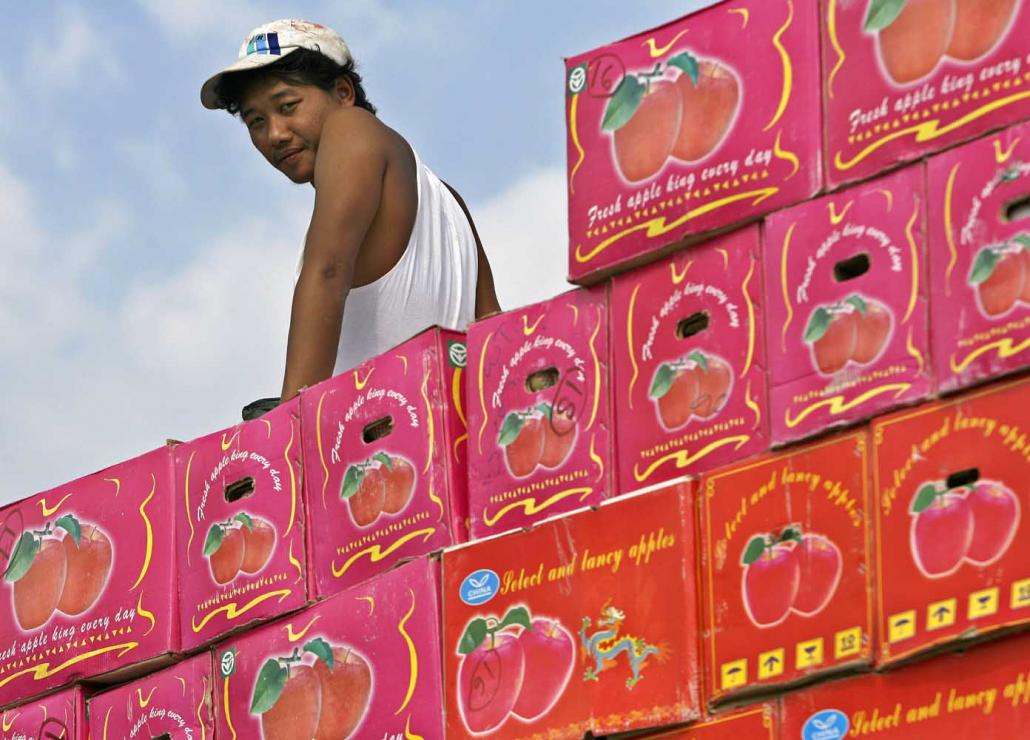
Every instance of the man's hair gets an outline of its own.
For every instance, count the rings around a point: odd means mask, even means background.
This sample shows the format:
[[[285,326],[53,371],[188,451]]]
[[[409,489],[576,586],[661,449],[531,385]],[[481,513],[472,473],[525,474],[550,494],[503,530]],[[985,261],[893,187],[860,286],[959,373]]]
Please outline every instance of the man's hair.
[[[361,83],[362,79],[352,59],[343,66],[321,53],[301,48],[270,64],[250,70],[224,74],[216,88],[216,93],[222,105],[233,115],[239,115],[243,97],[253,85],[270,77],[294,84],[312,85],[328,92],[333,90],[339,77],[347,77],[351,82],[355,92],[355,105],[376,114],[376,107],[369,101]]]

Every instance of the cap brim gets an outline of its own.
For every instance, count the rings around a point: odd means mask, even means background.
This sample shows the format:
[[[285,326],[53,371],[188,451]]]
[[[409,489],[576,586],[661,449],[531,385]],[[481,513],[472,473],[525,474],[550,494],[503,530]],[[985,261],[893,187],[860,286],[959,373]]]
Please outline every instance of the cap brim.
[[[252,54],[238,60],[233,64],[209,78],[202,86],[200,94],[201,101],[205,108],[215,110],[225,108],[217,94],[217,88],[224,75],[250,70],[269,65],[277,61],[292,52],[299,47],[288,47],[281,50],[281,54]]]

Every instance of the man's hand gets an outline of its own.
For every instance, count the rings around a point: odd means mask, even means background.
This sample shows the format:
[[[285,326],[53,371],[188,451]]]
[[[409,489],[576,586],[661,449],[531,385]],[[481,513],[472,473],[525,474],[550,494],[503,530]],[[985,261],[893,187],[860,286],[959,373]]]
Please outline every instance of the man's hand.
[[[313,184],[316,190],[314,209],[305,244],[303,265],[294,291],[282,396],[283,401],[295,396],[300,390],[330,377],[335,365],[346,297],[351,287],[356,260],[369,229],[379,209],[387,160],[381,132],[372,116],[362,109],[344,108],[331,114],[323,129],[315,166]]]

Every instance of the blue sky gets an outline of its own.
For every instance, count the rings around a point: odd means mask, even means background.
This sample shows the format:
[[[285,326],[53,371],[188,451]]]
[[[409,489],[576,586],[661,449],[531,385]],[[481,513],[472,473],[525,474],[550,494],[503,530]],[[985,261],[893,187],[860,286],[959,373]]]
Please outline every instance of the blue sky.
[[[314,194],[310,187],[292,185],[254,152],[241,124],[222,112],[206,111],[199,103],[199,85],[232,59],[248,30],[275,17],[302,17],[335,27],[351,46],[381,119],[407,137],[428,165],[462,192],[482,233],[505,309],[544,299],[565,289],[564,58],[675,18],[699,4],[695,1],[634,3],[605,0],[490,2],[245,2],[241,0],[141,0],[119,3],[49,2],[19,4],[7,11],[9,33],[0,52],[0,95],[7,102],[0,126],[0,236],[4,264],[0,271],[0,381],[6,391],[0,438],[5,474],[0,503],[27,496],[158,446],[167,438],[189,439],[232,424],[246,401],[279,393],[293,273]]]

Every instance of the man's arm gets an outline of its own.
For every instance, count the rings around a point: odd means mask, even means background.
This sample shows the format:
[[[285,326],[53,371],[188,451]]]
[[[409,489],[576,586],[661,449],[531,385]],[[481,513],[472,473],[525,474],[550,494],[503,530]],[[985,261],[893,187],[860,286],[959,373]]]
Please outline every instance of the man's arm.
[[[448,184],[444,183],[459,205],[467,218],[477,246],[477,255],[478,271],[476,291],[475,314],[477,319],[501,311],[495,291],[492,273],[489,263],[473,220],[465,203],[457,191]]]
[[[351,287],[356,259],[380,204],[386,164],[386,152],[374,120],[363,112],[349,109],[335,114],[326,123],[320,140],[314,175],[316,194],[313,213],[305,245],[303,265],[295,288],[292,306],[282,400],[292,398],[303,388],[332,376],[339,344],[345,300]]]

